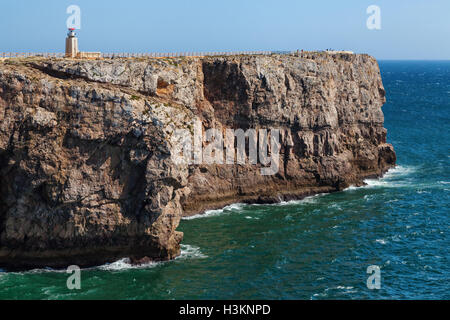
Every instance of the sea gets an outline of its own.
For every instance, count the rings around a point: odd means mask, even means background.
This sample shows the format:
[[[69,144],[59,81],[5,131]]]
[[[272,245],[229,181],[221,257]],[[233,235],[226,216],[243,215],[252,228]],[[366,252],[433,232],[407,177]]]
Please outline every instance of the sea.
[[[389,143],[393,144],[398,158],[398,166],[392,169],[381,179],[366,180],[364,187],[350,187],[342,192],[316,195],[301,200],[269,205],[235,204],[181,220],[179,230],[184,232],[181,255],[173,261],[149,264],[137,267],[130,265],[126,259],[81,271],[80,289],[68,290],[67,283],[69,275],[65,270],[40,269],[23,272],[6,272],[0,269],[0,299],[307,299],[450,299],[450,208],[450,61],[380,61],[381,72],[387,95],[387,102],[383,107]]]

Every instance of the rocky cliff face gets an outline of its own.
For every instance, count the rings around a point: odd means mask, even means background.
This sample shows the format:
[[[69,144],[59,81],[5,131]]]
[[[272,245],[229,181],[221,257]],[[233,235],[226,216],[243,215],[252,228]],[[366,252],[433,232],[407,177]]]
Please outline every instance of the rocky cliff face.
[[[181,217],[236,202],[270,202],[300,198],[314,193],[339,191],[351,184],[361,185],[364,178],[379,176],[395,164],[395,154],[391,145],[387,144],[381,108],[385,94],[376,60],[366,55],[334,55],[317,53],[299,57],[274,55],[163,59],[123,59],[88,61],[57,59],[10,59],[0,63],[0,266],[14,269],[46,266],[59,267],[74,264],[89,266],[123,258],[164,260],[178,256],[182,234],[176,230]],[[174,131],[180,128],[191,130],[194,119],[200,119],[204,129],[277,128],[281,131],[279,172],[266,177],[260,174],[260,165],[193,164],[175,164],[170,156],[174,153]]]

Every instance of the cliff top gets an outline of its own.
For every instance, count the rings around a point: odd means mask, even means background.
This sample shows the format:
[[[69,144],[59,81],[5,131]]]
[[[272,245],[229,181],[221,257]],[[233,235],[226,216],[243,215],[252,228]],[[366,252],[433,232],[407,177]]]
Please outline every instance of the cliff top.
[[[106,58],[84,59],[69,58],[49,57],[40,56],[22,57],[16,57],[0,58],[0,62],[31,62],[51,60],[52,61],[128,61],[169,61],[178,60],[182,61],[186,60],[209,59],[225,58],[229,59],[263,57],[281,58],[286,57],[291,57],[314,60],[322,58],[326,58],[330,57],[347,60],[357,56],[362,56],[371,57],[367,54],[355,54],[348,51],[304,51],[304,52],[284,54],[285,53],[273,53],[268,55],[260,54],[236,54],[230,55],[220,54],[216,55],[194,56],[164,57],[122,57]]]

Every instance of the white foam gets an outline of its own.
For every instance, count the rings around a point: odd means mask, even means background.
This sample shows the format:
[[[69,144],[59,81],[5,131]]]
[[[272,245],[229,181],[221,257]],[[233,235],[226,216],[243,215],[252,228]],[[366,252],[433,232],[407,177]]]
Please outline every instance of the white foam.
[[[321,297],[319,298],[326,297],[327,297],[327,294],[325,293],[315,293],[317,294],[313,294],[313,297],[312,295],[311,300],[315,297]]]
[[[130,259],[128,258],[124,258],[115,262],[103,265],[98,267],[98,269],[108,271],[117,271],[131,269],[138,269],[154,267],[163,262],[151,262],[143,264],[135,265],[131,264]]]
[[[204,213],[182,218],[182,220],[189,220],[202,218],[218,216],[225,214],[229,214],[236,211],[240,210],[245,204],[239,203],[235,203],[237,204],[232,204],[225,207],[221,209],[211,210],[205,211]]]
[[[310,196],[308,196],[300,200],[296,200],[284,201],[279,203],[271,204],[272,205],[281,206],[290,205],[305,204],[309,204],[316,203],[319,197],[329,194],[327,193],[320,193]]]
[[[333,209],[342,210],[342,208],[338,203],[334,203],[328,206],[329,209]]]
[[[168,263],[171,261],[157,262],[152,262],[136,265],[131,264],[130,258],[124,258],[115,262],[107,264],[97,267],[97,269],[108,271],[118,271],[132,269],[136,269],[153,268],[164,263]],[[200,249],[201,248],[189,245],[181,244],[181,252],[179,256],[174,260],[183,260],[199,258],[207,258],[207,256],[201,253]]]
[[[282,206],[302,204],[311,204],[316,202],[318,197],[330,194],[328,193],[320,193],[314,195],[308,196],[300,200],[281,201],[277,203],[261,204],[256,203],[252,204],[237,203],[226,206],[222,209],[208,210],[203,213],[194,215],[192,216],[182,217],[182,220],[190,220],[202,218],[213,217],[234,213],[241,210],[245,206]],[[260,218],[246,216],[245,219],[258,219]]]
[[[346,286],[337,286],[336,289],[345,290],[350,290],[355,288],[351,286],[344,287]]]
[[[387,171],[382,179],[394,178],[407,176],[408,175],[417,171],[417,168],[412,166],[406,166],[398,165],[394,168],[392,168]]]
[[[115,271],[119,270],[128,269],[146,268],[155,266],[161,262],[153,262],[145,264],[139,265],[134,265],[130,263],[130,259],[124,258],[112,263],[108,263],[96,267],[82,268],[80,270],[93,270],[98,269],[102,270]],[[26,271],[16,272],[10,272],[13,274],[23,275],[28,274],[51,273],[65,273],[68,271],[65,269],[61,269],[43,268],[41,269],[34,269]]]
[[[337,287],[327,288],[326,288],[324,293],[326,293],[333,290],[340,290],[344,292],[345,293],[356,293],[357,291],[354,287],[350,286],[335,286]]]
[[[181,244],[181,254],[176,259],[184,260],[185,259],[203,259],[209,257],[201,252],[199,247],[194,246],[185,244]]]
[[[157,266],[163,263],[167,263],[171,261],[155,262],[151,262],[137,265],[131,264],[130,258],[123,258],[112,263],[108,263],[96,267],[84,268],[81,270],[94,270],[117,271],[131,269],[135,269],[152,268]],[[208,257],[201,252],[199,247],[189,245],[181,244],[181,254],[174,260],[181,259],[206,258]],[[34,269],[26,271],[18,272],[10,272],[13,274],[19,274],[19,275],[39,273],[66,273],[66,269],[61,269],[44,268],[40,269]],[[3,272],[4,274],[9,273],[5,270],[0,268],[0,279]]]
[[[348,191],[364,188],[391,187],[389,188],[396,187],[403,187],[409,185],[405,178],[416,171],[416,168],[408,166],[403,166],[399,165],[394,168],[390,169],[382,178],[376,179],[368,179],[364,180],[365,185],[360,187],[351,186],[343,190]]]
[[[55,269],[48,267],[44,268],[38,268],[24,271],[12,272],[8,272],[5,270],[2,271],[5,273],[7,273],[19,275],[33,274],[48,273],[66,273],[66,269]]]

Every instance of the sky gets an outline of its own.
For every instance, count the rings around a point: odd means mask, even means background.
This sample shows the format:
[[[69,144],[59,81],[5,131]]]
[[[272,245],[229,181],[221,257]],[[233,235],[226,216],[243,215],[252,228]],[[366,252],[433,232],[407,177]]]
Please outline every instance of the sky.
[[[78,32],[80,51],[121,52],[193,52],[218,51],[292,50],[324,50],[329,48],[339,50],[349,50],[359,53],[367,53],[378,59],[450,60],[450,0],[444,0],[227,0],[156,0],[41,0],[37,1],[23,0],[0,0],[0,52],[63,52],[67,33],[66,22],[69,16],[66,12],[68,5],[78,5],[81,10],[81,28]],[[366,11],[370,5],[377,5],[380,9],[381,30],[371,30],[367,28],[366,22],[370,15]]]

